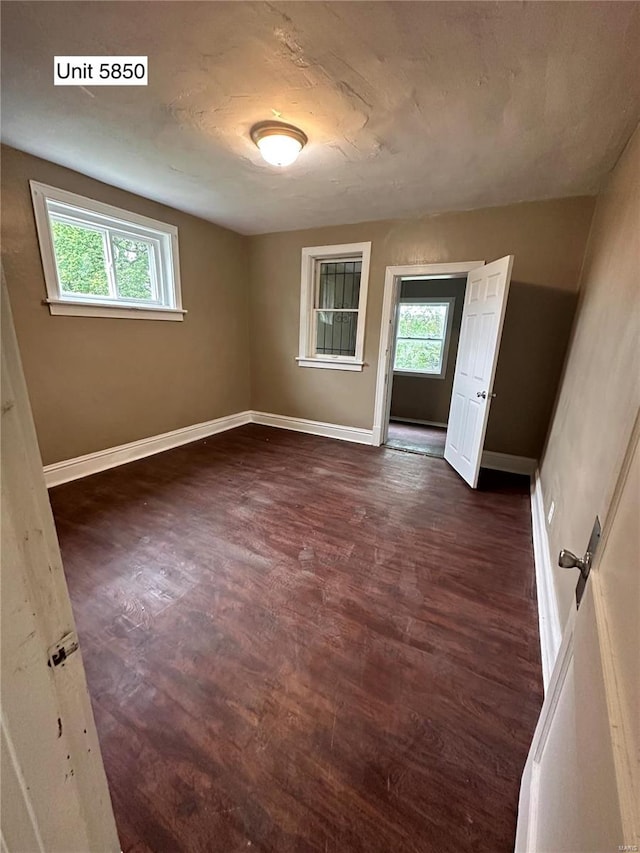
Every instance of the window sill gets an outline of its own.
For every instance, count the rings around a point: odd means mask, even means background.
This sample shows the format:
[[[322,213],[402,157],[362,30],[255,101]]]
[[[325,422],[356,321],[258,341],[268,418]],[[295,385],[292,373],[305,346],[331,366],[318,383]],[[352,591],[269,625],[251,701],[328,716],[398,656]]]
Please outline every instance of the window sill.
[[[420,378],[425,379],[432,379],[441,380],[445,379],[445,374],[438,373],[440,374],[416,371],[398,370],[394,370],[393,373],[394,376],[404,376]]]
[[[88,303],[83,301],[59,300],[46,299],[43,303],[48,305],[51,315],[81,316],[107,318],[150,320],[182,321],[187,312],[182,309],[154,308],[139,306],[112,305]]]
[[[324,360],[319,358],[304,358],[298,357],[296,359],[298,366],[303,367],[330,369],[362,372],[364,365],[364,361],[329,359]]]

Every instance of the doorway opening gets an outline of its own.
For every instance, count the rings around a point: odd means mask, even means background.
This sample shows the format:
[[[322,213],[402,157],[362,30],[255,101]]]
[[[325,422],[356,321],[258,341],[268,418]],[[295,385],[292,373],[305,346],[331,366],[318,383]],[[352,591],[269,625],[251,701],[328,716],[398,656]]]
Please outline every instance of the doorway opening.
[[[387,267],[386,271],[374,420],[374,443],[407,451],[441,457],[444,453],[453,380],[468,273],[484,264],[483,260],[442,264],[419,264]]]
[[[444,458],[447,427],[466,285],[466,276],[449,275],[444,276],[400,277],[395,308],[389,383],[390,403],[385,445],[394,449]]]

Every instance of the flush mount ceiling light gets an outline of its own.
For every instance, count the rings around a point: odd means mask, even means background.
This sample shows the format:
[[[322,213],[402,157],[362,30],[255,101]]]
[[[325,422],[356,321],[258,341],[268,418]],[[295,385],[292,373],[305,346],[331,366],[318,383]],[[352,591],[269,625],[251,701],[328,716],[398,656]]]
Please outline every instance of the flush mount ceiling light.
[[[276,121],[265,121],[253,126],[250,133],[252,139],[259,149],[264,160],[274,166],[287,166],[293,163],[308,140],[303,131],[291,125]]]

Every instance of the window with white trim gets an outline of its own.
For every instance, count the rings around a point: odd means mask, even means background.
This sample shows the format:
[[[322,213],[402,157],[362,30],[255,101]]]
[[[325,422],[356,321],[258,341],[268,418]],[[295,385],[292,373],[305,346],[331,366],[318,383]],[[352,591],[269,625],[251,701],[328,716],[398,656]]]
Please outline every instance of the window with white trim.
[[[427,376],[431,378],[445,378],[455,299],[454,297],[424,298],[402,298],[398,305],[394,362],[394,373],[398,374]]]
[[[47,291],[47,302],[52,314],[149,319],[182,320],[185,313],[181,301],[178,255],[178,233],[176,227],[68,192],[31,181],[30,185]]]
[[[361,371],[363,367],[364,337],[371,243],[355,243],[331,246],[303,248],[302,253],[300,334],[299,366]]]

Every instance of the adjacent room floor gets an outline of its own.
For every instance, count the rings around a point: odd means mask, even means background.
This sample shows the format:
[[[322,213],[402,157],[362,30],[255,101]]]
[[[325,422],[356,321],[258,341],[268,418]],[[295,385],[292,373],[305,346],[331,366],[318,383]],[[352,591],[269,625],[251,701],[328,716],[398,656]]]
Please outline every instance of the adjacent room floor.
[[[125,853],[268,851],[272,853],[414,853],[513,850],[519,780],[542,700],[528,484],[524,478],[484,471],[479,491],[471,491],[443,460],[251,425],[53,489],[51,496],[122,846]]]
[[[443,459],[446,439],[446,428],[419,424],[390,421],[387,435],[386,446],[394,449],[436,457]]]

